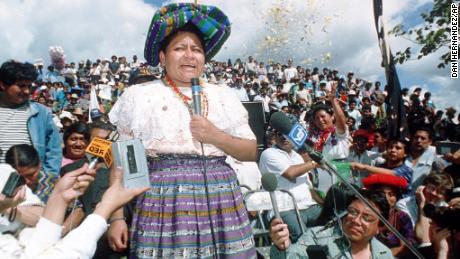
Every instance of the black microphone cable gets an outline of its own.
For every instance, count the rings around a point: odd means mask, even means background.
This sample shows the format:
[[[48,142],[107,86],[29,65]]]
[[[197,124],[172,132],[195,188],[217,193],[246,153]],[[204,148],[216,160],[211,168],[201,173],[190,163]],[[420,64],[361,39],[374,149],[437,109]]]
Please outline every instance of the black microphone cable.
[[[201,152],[201,156],[204,181],[206,201],[207,201],[208,218],[210,223],[210,227],[213,245],[214,249],[213,258],[219,259],[219,255],[218,250],[217,243],[214,230],[214,225],[212,220],[211,211],[211,205],[210,201],[208,184],[207,173],[207,166],[203,142],[200,142]],[[191,82],[192,84],[193,111],[195,115],[196,114],[201,116],[201,89],[198,78],[192,78]]]

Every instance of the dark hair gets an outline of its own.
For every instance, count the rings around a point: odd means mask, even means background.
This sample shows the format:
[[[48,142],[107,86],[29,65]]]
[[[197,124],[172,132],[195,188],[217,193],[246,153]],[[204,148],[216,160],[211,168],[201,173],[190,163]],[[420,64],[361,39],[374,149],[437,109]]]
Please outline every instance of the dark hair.
[[[446,191],[449,192],[454,186],[452,179],[448,174],[444,173],[431,172],[431,173],[426,176],[423,181],[423,185],[432,184],[436,186],[437,187],[442,188]]]
[[[85,140],[89,141],[90,139],[90,134],[89,127],[85,124],[80,122],[76,122],[67,128],[66,129],[63,135],[63,138],[64,144],[70,136],[74,133],[76,133],[84,135]]]
[[[101,129],[109,131],[115,131],[116,129],[116,127],[112,124],[110,122],[106,122],[99,120],[93,122],[89,125],[90,129],[90,133],[93,129]]]
[[[318,218],[316,223],[319,225],[323,225],[335,217],[335,213],[338,213],[344,210],[346,210],[349,205],[354,198],[354,194],[351,190],[344,186],[332,185],[327,192],[324,201],[320,216]]]
[[[32,64],[28,63],[23,63],[12,60],[3,63],[0,68],[0,81],[9,86],[10,86],[19,81],[35,81],[38,74],[35,68]]]
[[[372,110],[370,105],[363,105],[361,110],[363,111],[368,110],[366,111],[371,111]]]
[[[192,33],[197,35],[200,41],[203,50],[205,50],[205,44],[202,33],[201,32],[193,23],[189,22],[188,23],[181,27],[176,29],[170,34],[166,37],[163,40],[160,44],[160,48],[159,51],[167,52],[166,51],[167,47],[168,47],[172,40],[176,37],[178,33],[183,32],[187,32]],[[206,62],[208,61],[206,57]]]
[[[331,115],[331,116],[335,114],[334,113],[330,106],[328,106],[323,104],[320,104],[316,105],[313,109],[311,115],[312,113],[312,118],[314,119],[316,115],[316,113],[322,110]]]
[[[382,136],[382,137],[386,138],[387,136],[387,129],[384,127],[380,128],[379,128],[375,130],[375,132],[381,134]]]
[[[374,117],[367,116],[366,118],[366,116],[362,118],[361,123],[359,126],[360,129],[370,130],[371,129],[374,124],[375,126],[376,121]]]
[[[414,136],[416,132],[419,131],[425,131],[427,133],[430,140],[433,138],[433,130],[425,126],[419,126],[421,127],[417,127],[413,132],[414,132]]]
[[[402,143],[404,146],[405,154],[409,154],[409,144],[406,140],[396,137],[391,137],[389,138],[388,138],[386,146],[387,148],[391,145],[395,143]]]
[[[369,189],[362,189],[361,191],[360,189],[360,194],[367,200],[371,202],[375,205],[377,206],[384,218],[388,219],[390,208],[390,206],[388,202],[384,193],[375,190]],[[352,201],[356,200],[360,200],[359,199],[356,195]]]
[[[40,159],[38,153],[35,148],[31,145],[25,144],[18,144],[20,145],[15,145],[10,148],[6,153],[5,158],[5,162],[9,164],[16,169],[19,167],[37,167],[40,163]]]
[[[404,193],[406,189],[405,188],[397,187],[393,185],[385,184],[375,184],[371,186],[370,185],[368,189],[370,190],[374,190],[379,191],[377,190],[383,187],[389,187],[394,189],[396,195],[397,201],[401,199],[403,197],[403,193]]]
[[[354,117],[348,116],[347,115],[347,119],[351,119],[355,125],[356,122],[356,119]]]

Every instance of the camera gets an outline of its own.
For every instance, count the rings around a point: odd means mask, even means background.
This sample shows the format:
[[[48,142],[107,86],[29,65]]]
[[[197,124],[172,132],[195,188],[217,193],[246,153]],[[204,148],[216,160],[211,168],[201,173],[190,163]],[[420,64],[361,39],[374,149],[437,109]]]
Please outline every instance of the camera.
[[[0,187],[1,193],[7,197],[12,197],[15,195],[17,188],[25,184],[26,182],[24,177],[17,173],[15,169],[8,164],[0,164]]]
[[[425,216],[431,219],[438,225],[442,228],[448,228],[452,230],[460,230],[460,225],[457,221],[460,217],[460,209],[450,208],[447,203],[443,201],[435,204],[427,204],[423,209]],[[460,187],[457,187],[452,190],[450,197],[451,199],[453,198],[460,197]]]

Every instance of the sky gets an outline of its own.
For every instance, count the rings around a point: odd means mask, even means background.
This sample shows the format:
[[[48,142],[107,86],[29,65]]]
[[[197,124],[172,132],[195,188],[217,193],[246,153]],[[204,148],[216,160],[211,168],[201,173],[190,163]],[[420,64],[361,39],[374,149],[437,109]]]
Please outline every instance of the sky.
[[[246,60],[250,54],[260,61],[286,62],[288,58],[292,58],[295,64],[307,67],[328,67],[337,68],[343,75],[352,70],[359,77],[372,81],[379,80],[385,82],[383,69],[380,65],[381,56],[373,20],[372,0],[325,0],[199,0],[198,3],[216,5],[227,14],[232,24],[232,33],[215,59],[223,61],[239,58]],[[135,54],[142,58],[147,29],[154,13],[159,6],[173,1],[145,0],[1,0],[0,4],[0,63],[10,59],[33,62],[41,57],[48,65],[50,61],[48,51],[50,46],[60,46],[64,49],[68,62],[72,61],[76,62],[87,59],[108,58],[113,54],[130,58]],[[440,53],[436,53],[420,60],[411,61],[396,67],[402,86],[411,89],[418,87],[431,92],[435,104],[439,109],[453,106],[460,111],[460,91],[457,90],[460,79],[451,79],[449,69],[437,69]],[[405,1],[384,1],[383,12],[387,31],[402,22],[406,27],[421,26],[420,12],[428,10],[432,5],[432,0],[409,0]],[[388,39],[393,53],[410,46],[417,47],[414,43],[400,37],[394,37],[390,35]]]

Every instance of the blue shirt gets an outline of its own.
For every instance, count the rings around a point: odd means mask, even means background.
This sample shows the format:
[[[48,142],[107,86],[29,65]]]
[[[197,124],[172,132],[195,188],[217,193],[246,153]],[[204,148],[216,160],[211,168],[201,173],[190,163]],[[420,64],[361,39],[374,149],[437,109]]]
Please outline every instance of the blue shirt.
[[[407,180],[408,186],[408,187],[406,191],[403,195],[405,197],[409,196],[407,195],[411,193],[412,193],[412,189],[411,184],[414,170],[404,163],[398,167],[392,168],[391,169],[393,171],[394,171],[396,176],[404,177],[403,178]],[[388,168],[389,169],[385,164],[378,167]]]

